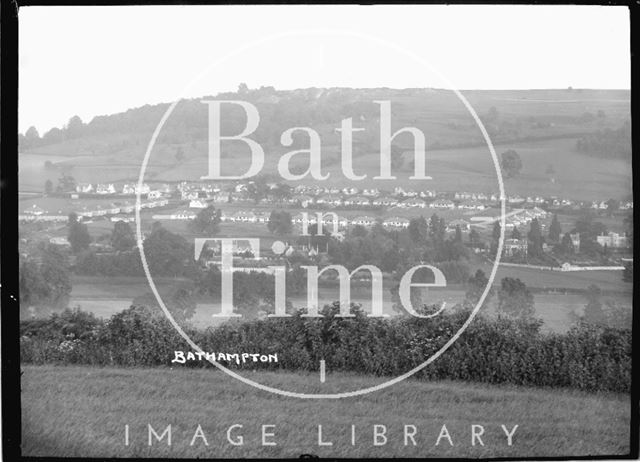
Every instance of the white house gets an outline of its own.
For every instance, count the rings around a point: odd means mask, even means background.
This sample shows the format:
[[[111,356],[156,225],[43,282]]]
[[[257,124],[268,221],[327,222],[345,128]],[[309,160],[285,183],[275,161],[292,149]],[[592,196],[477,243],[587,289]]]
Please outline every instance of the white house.
[[[425,201],[421,199],[416,197],[412,197],[398,204],[398,207],[403,208],[425,208],[427,205]]]
[[[440,209],[453,209],[455,206],[454,202],[450,200],[446,199],[438,199],[429,204],[430,209],[431,208]]]
[[[96,193],[99,194],[115,194],[116,190],[114,184],[108,183],[110,184],[98,184],[96,188]]]
[[[373,226],[376,222],[376,218],[369,216],[360,216],[355,218],[351,221],[351,225],[355,226],[356,225],[367,227]]]
[[[46,211],[40,207],[35,204],[34,204],[29,208],[24,210],[24,214],[36,216],[43,215]]]
[[[387,227],[400,228],[406,228],[409,226],[410,220],[406,218],[402,217],[391,217],[389,218],[384,220],[383,225],[383,226]]]
[[[203,209],[208,207],[208,205],[206,202],[206,201],[198,199],[192,199],[189,204],[189,208],[196,208]]]
[[[76,192],[81,193],[91,193],[93,190],[93,185],[89,183],[80,183],[76,185]]]

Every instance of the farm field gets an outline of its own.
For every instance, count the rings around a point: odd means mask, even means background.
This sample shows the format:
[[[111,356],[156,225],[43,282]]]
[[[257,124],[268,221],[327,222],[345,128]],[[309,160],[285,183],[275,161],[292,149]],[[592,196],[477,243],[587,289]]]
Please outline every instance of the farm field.
[[[629,159],[608,159],[583,155],[575,151],[576,137],[604,129],[617,129],[629,118],[629,92],[589,90],[531,90],[527,91],[463,91],[479,114],[484,115],[493,107],[498,109],[500,123],[517,127],[517,135],[491,135],[498,155],[509,149],[516,149],[522,158],[523,168],[519,178],[505,182],[507,194],[533,195],[542,194],[585,200],[620,198],[629,194],[631,183]],[[405,153],[404,165],[395,172],[398,180],[388,180],[389,187],[412,184],[416,188],[452,191],[462,188],[479,192],[498,192],[496,174],[488,151],[473,120],[452,92],[439,90],[417,90],[406,93],[380,89],[343,90],[344,103],[356,102],[363,103],[382,98],[391,99],[398,109],[396,126],[416,126],[423,130],[429,142],[447,146],[470,142],[479,143],[476,148],[427,149],[427,172],[434,180],[406,183],[411,173],[409,153]],[[120,127],[109,133],[91,132],[80,138],[34,148],[20,154],[20,190],[42,192],[46,179],[56,180],[63,170],[80,182],[133,181],[137,178],[141,161],[152,133],[167,104],[134,109],[107,117]],[[146,179],[158,181],[199,180],[207,171],[206,112],[196,99],[179,103],[199,125],[180,145],[160,137],[150,159]],[[371,136],[378,129],[373,116],[361,125],[365,125],[367,136],[355,136],[354,171],[368,176],[359,185],[380,187],[380,182],[371,178],[379,172],[378,150]],[[322,138],[322,168],[331,175],[325,185],[342,184],[346,180],[340,169],[340,140],[335,131],[342,113],[334,112],[335,122],[318,123],[316,127]],[[228,144],[223,153],[225,174],[244,173],[248,165],[248,153],[243,144]],[[278,158],[288,150],[278,144],[266,144],[266,163],[261,173],[274,174]],[[591,122],[581,121],[581,115],[603,111],[607,117]],[[185,132],[178,117],[169,119],[165,129]],[[296,156],[292,164],[293,170],[303,167],[305,156]],[[184,159],[177,161],[174,154],[179,145],[184,151]],[[45,160],[52,162],[56,169],[44,169]],[[551,163],[555,174],[545,173]],[[295,92],[283,92],[285,100]],[[540,121],[544,126],[533,127]]]
[[[593,455],[622,455],[629,451],[629,396],[622,394],[590,394],[562,389],[540,389],[510,386],[493,386],[445,381],[431,382],[409,379],[390,388],[360,397],[337,400],[298,400],[258,391],[212,368],[194,370],[181,368],[133,369],[24,365],[22,380],[22,455],[27,456],[82,457],[165,457],[186,458],[296,457],[304,453],[328,457],[562,457]],[[326,384],[320,384],[316,373],[243,372],[243,376],[284,388],[315,393],[336,387],[358,388],[371,385],[377,379],[328,371]],[[166,440],[147,445],[147,424],[160,434],[168,424],[172,426],[172,445],[168,446]],[[386,425],[387,445],[373,446],[373,425]],[[276,446],[261,446],[261,425],[272,425]],[[226,429],[235,424],[244,425],[231,433],[244,437],[243,446],[233,446],[226,439]],[[471,445],[471,424],[484,426],[483,445]],[[404,425],[416,426],[415,447],[409,439],[405,445],[403,435]],[[435,446],[442,425],[446,425],[454,446],[445,439]],[[318,446],[318,425],[322,425],[324,441],[333,441],[333,446]],[[202,427],[208,446],[200,438],[190,445],[198,424]],[[518,424],[510,447],[501,426],[511,429]],[[129,425],[129,447],[124,442],[124,425]],[[355,446],[350,441],[351,425],[355,425]]]
[[[622,282],[620,271],[556,272],[510,267],[499,267],[494,284],[494,290],[498,289],[502,277],[518,277],[530,288],[566,288],[585,289],[591,284],[596,284],[607,293],[605,300],[611,299],[631,310],[632,302],[632,285]],[[134,298],[151,292],[146,279],[141,277],[121,278],[74,276],[72,280],[72,290],[69,306],[78,306],[101,317],[108,317],[129,307]],[[544,321],[543,330],[563,332],[569,329],[573,322],[573,314],[582,314],[586,300],[581,294],[543,293],[534,293],[536,315]],[[449,307],[463,300],[465,289],[453,286],[442,289],[432,289],[424,298],[425,302],[435,303],[439,301],[446,301]],[[205,327],[214,324],[211,314],[221,311],[219,305],[202,300],[198,303],[198,307],[191,321],[197,326]],[[352,301],[362,304],[364,309],[370,309],[370,291],[369,287],[355,286],[351,289]],[[338,287],[319,287],[319,302],[330,303],[338,298]],[[391,295],[385,283],[384,298],[385,312],[393,315]],[[178,281],[171,278],[159,278],[156,283],[160,291]],[[293,296],[289,298],[296,307],[305,306],[306,300],[304,296]],[[497,296],[494,296],[485,308],[488,313],[496,313]],[[488,274],[492,267],[477,265],[472,269],[482,269]]]

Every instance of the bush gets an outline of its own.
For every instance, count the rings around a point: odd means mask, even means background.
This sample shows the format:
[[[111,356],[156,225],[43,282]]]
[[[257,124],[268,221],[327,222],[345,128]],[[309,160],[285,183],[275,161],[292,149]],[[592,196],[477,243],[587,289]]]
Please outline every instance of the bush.
[[[230,321],[218,327],[205,330],[185,329],[195,343],[207,352],[278,354],[278,363],[255,363],[260,367],[272,369],[316,371],[322,358],[331,370],[383,376],[396,376],[421,364],[443,346],[468,318],[469,312],[461,308],[429,319],[399,316],[390,319],[372,318],[354,305],[355,318],[338,318],[339,305],[335,303],[322,309],[323,318],[304,318],[302,309],[289,318],[261,319],[245,321]],[[568,387],[592,391],[628,392],[630,388],[631,364],[631,331],[581,323],[564,334],[540,333],[541,321],[534,319],[492,318],[479,315],[444,354],[416,375],[424,379],[442,379],[535,386]],[[78,310],[44,321],[22,322],[21,354],[23,362],[42,363],[50,362],[134,366],[170,365],[174,350],[191,350],[159,311],[140,306],[133,306],[103,323],[92,317]],[[188,361],[185,366],[206,367],[207,361]],[[77,322],[62,322],[63,318]]]

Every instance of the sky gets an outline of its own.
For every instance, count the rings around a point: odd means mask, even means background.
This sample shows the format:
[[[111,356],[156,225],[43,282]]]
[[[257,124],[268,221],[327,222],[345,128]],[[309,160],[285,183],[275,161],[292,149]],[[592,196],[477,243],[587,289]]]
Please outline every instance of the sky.
[[[280,90],[313,87],[426,87],[468,89],[521,89],[566,88],[630,89],[629,10],[624,6],[540,6],[448,5],[299,6],[120,6],[94,7],[28,6],[19,9],[19,132],[35,125],[41,135],[53,127],[62,127],[75,114],[88,123],[94,116],[122,112],[130,108],[233,90],[243,81],[251,88],[270,85]],[[424,67],[425,60],[439,75]]]

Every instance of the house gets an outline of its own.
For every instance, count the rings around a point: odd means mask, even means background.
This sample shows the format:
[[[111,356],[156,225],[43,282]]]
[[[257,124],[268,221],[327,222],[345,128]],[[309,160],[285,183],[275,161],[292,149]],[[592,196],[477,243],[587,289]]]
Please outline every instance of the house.
[[[80,183],[76,185],[76,192],[81,193],[89,193],[93,192],[93,185],[89,183]]]
[[[126,223],[130,223],[135,221],[135,218],[133,217],[113,216],[110,218],[111,222],[117,222],[121,221]]]
[[[326,194],[321,196],[316,199],[316,204],[321,205],[331,206],[334,207],[342,205],[342,199],[341,197],[337,195]]]
[[[513,195],[515,196],[508,196],[507,199],[510,204],[521,204],[525,202],[525,198],[522,197],[518,195]]]
[[[161,207],[168,205],[168,200],[166,199],[158,199],[160,200],[151,201],[141,204],[142,207],[150,208],[154,208]]]
[[[419,195],[422,198],[434,198],[436,195],[435,191],[426,190],[420,192]]]
[[[380,195],[380,191],[376,188],[373,188],[369,189],[363,189],[362,194],[365,196],[375,197]]]
[[[193,200],[191,200],[189,204],[189,208],[196,208],[203,209],[208,207],[208,205],[205,200],[195,199]]]
[[[472,200],[468,201],[465,201],[459,204],[458,207],[459,209],[474,210],[483,210],[487,207],[484,204],[476,200]]]
[[[122,190],[122,194],[128,195],[139,194],[143,195],[150,193],[150,186],[145,183],[139,186],[137,182],[134,184],[124,184]]]
[[[152,190],[154,191],[150,191],[147,195],[147,199],[151,199],[150,200],[154,199],[158,199],[162,197],[163,195],[163,193],[161,191],[157,190]]]
[[[170,219],[177,220],[191,220],[196,218],[196,213],[188,210],[180,210],[182,211],[177,211],[170,215]]]
[[[199,199],[199,195],[198,191],[192,190],[185,190],[181,191],[181,200],[185,201],[189,200],[190,201]]]
[[[392,197],[388,196],[384,196],[377,198],[372,201],[372,205],[377,206],[389,207],[393,207],[397,205],[398,204],[398,200]]]
[[[265,224],[269,222],[270,214],[269,212],[254,212],[255,214],[257,224],[258,223]]]
[[[214,195],[210,196],[210,200],[215,203],[228,203],[229,201],[229,195],[230,194],[221,192]]]
[[[512,256],[516,254],[526,255],[528,248],[528,243],[527,239],[505,239],[503,247],[503,254],[508,257]]]
[[[619,208],[622,210],[628,210],[633,209],[633,202],[631,201],[621,202]]]
[[[298,203],[301,207],[306,208],[310,205],[313,204],[314,199],[310,196],[302,194],[298,194],[293,196],[292,197],[291,199],[293,203]]]
[[[373,226],[376,222],[376,218],[369,216],[360,216],[355,218],[351,221],[351,225],[354,226],[358,225],[362,226],[367,227]]]
[[[369,206],[371,205],[371,201],[368,197],[362,196],[356,196],[354,197],[349,197],[344,200],[343,203],[346,206],[359,206],[357,207],[365,206]]]
[[[98,184],[96,188],[96,193],[99,194],[115,194],[116,190],[114,184],[108,183],[110,184]]]
[[[625,233],[621,234],[610,232],[606,235],[601,235],[596,237],[597,243],[604,247],[605,246],[612,248],[624,248],[628,246],[628,239]]]
[[[400,228],[406,228],[409,226],[410,220],[406,218],[402,217],[391,217],[383,221],[383,227]]]
[[[398,207],[403,208],[425,208],[427,204],[426,203],[425,201],[421,199],[416,197],[412,197],[398,204]]]
[[[70,247],[71,245],[67,238],[65,237],[51,237],[49,241],[51,244],[66,247]]]
[[[46,211],[40,207],[35,204],[34,204],[29,208],[24,210],[24,213],[28,215],[36,216],[43,215]]]
[[[471,193],[465,192],[456,192],[454,195],[454,199],[457,200],[468,200],[472,199],[472,197]]]
[[[447,224],[447,231],[455,231],[457,226],[459,226],[462,232],[468,232],[470,229],[470,223],[464,220],[460,219],[455,219],[457,220],[453,220]]]
[[[440,209],[453,209],[455,206],[454,202],[450,200],[446,199],[438,199],[429,204],[430,209],[431,208]]]
[[[236,212],[232,215],[232,221],[236,222],[247,223],[253,223],[257,222],[257,218],[254,212],[241,210]]]
[[[342,193],[345,195],[349,195],[349,196],[353,195],[357,195],[359,193],[359,189],[354,187],[346,187],[342,189]]]

